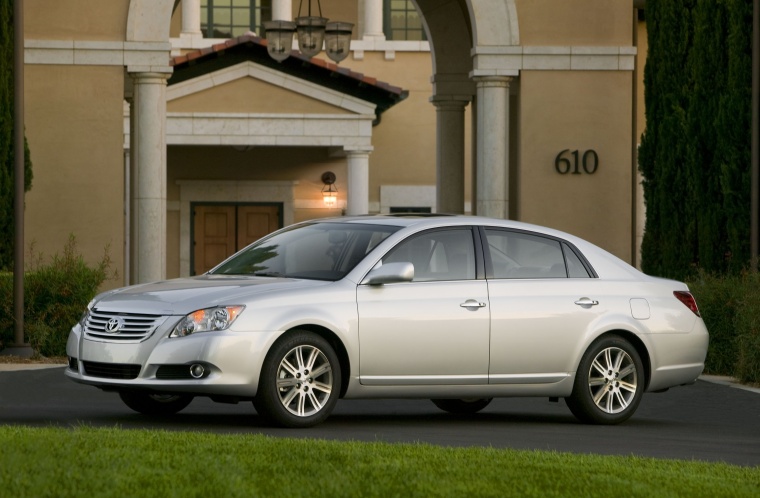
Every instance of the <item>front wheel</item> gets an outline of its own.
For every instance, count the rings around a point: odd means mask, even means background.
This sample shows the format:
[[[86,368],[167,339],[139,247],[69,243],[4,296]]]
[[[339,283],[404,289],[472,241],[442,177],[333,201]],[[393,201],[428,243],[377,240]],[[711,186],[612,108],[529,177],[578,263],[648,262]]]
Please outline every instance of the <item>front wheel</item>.
[[[645,384],[645,376],[643,364],[637,351],[628,341],[618,336],[607,336],[599,339],[591,345],[581,360],[576,376],[573,391],[570,397],[565,400],[571,411],[579,420],[588,423],[612,425],[620,423],[631,417],[640,403]]]
[[[177,413],[187,407],[193,399],[193,396],[187,395],[155,394],[136,391],[120,391],[119,395],[123,402],[130,408],[140,413],[147,415],[171,415]]]
[[[258,392],[253,401],[256,411],[267,421],[280,426],[299,428],[313,426],[325,420],[329,415],[337,402],[341,387],[341,374],[339,360],[331,345],[323,338],[310,332],[297,331],[276,342],[267,356],[262,369]]]
[[[432,399],[431,401],[440,409],[456,415],[467,415],[474,414],[480,411],[490,404],[493,398],[474,398],[470,399]]]

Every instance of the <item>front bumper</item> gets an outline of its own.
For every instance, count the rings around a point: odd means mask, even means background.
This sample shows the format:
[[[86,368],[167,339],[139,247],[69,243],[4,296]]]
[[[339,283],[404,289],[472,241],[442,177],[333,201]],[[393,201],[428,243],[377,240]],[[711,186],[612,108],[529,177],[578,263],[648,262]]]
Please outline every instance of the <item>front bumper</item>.
[[[167,338],[174,322],[169,320],[161,325],[147,338],[140,342],[122,342],[94,340],[86,336],[79,323],[71,330],[67,345],[67,354],[70,359],[65,375],[73,381],[110,390],[147,390],[156,392],[193,394],[197,395],[251,397],[256,394],[262,364],[268,349],[281,332],[235,332],[229,331],[197,333],[186,337]],[[192,378],[189,374],[190,366],[198,364],[204,366],[204,374],[199,378]]]

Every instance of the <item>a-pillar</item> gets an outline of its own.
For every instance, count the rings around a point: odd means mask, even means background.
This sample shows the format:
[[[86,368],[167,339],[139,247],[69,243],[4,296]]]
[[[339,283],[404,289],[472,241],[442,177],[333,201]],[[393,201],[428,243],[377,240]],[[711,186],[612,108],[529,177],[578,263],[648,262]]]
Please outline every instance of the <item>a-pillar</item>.
[[[166,112],[166,84],[170,73],[148,72],[129,73],[133,81],[133,98],[131,118],[131,152],[130,156],[131,184],[131,255],[132,283],[143,283],[160,280],[166,278],[166,136],[165,132]]]
[[[346,215],[355,215],[368,214],[369,208],[369,158],[372,148],[368,148],[354,149],[344,148],[347,155],[347,202]]]
[[[476,158],[474,214],[503,219],[509,219],[508,181],[509,177],[509,87],[512,77],[506,76],[477,76],[473,78],[476,84],[477,99],[476,126]]]
[[[383,0],[364,0],[363,33],[363,39],[385,40],[385,35],[383,29]]]
[[[436,211],[440,213],[464,214],[465,186],[465,108],[470,101],[464,97],[436,96],[430,100],[436,107],[437,112],[436,160],[437,172]]]

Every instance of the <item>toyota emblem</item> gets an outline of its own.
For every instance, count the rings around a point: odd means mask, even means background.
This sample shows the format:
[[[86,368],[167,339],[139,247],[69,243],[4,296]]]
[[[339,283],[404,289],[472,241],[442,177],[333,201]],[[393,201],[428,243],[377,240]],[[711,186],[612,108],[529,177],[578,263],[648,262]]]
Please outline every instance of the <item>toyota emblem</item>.
[[[120,332],[124,324],[123,318],[117,317],[113,317],[106,323],[105,328],[105,332],[112,334],[116,334]]]

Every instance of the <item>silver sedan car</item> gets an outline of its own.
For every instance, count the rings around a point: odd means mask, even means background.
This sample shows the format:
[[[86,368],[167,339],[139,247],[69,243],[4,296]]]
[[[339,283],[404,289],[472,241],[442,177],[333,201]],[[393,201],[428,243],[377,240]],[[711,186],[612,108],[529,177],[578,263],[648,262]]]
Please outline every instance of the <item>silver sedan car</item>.
[[[221,402],[251,401],[263,420],[285,427],[309,427],[326,419],[340,398],[429,398],[443,411],[469,415],[485,408],[493,397],[524,396],[562,398],[580,421],[599,424],[619,424],[635,413],[643,394],[694,383],[703,369],[709,337],[696,303],[684,283],[647,276],[607,252],[579,238],[551,229],[505,220],[458,216],[368,216],[308,221],[279,230],[240,251],[204,275],[128,287],[103,293],[90,303],[80,322],[72,328],[67,344],[68,366],[64,373],[74,381],[117,392],[127,406],[145,415],[177,414],[199,395]]]

